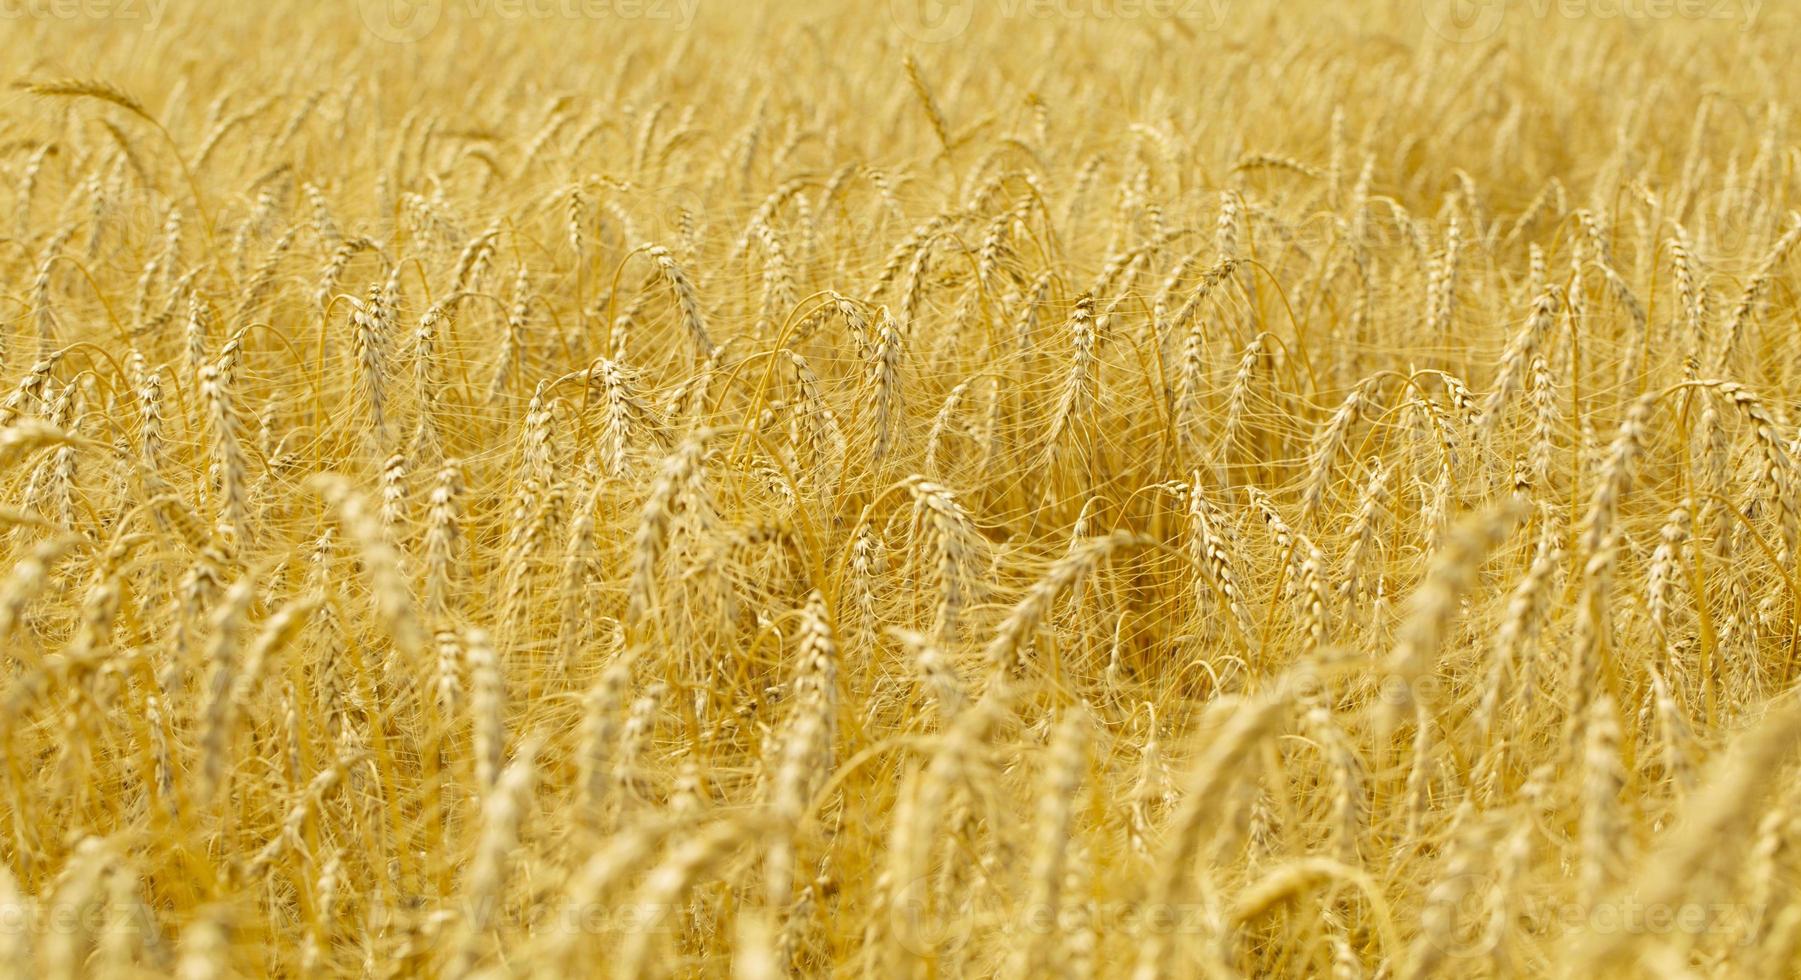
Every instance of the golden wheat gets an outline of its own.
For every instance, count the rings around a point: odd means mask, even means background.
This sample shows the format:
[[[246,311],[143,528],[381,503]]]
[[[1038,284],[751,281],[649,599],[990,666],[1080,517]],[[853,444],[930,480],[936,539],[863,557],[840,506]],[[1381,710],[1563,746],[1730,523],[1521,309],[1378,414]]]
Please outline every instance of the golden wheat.
[[[20,53],[0,120],[0,195],[10,195],[0,370],[0,963],[6,976],[1235,977],[1793,976],[1801,973],[1801,340],[1801,170],[1792,54],[1801,20],[1773,4],[1458,4],[1448,0],[1034,4],[417,4],[231,5],[170,1],[141,32],[99,6],[19,5],[0,25]]]

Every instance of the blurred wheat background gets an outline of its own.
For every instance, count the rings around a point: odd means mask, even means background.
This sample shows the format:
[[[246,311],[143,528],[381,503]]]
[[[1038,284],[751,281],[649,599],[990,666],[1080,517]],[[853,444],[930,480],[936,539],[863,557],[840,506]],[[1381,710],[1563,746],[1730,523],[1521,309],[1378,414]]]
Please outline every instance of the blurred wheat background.
[[[0,97],[0,967],[7,976],[1291,977],[1792,976],[1801,968],[1801,566],[1801,190],[1795,12],[1770,3],[1157,2],[784,4],[689,0],[57,4],[0,9],[11,77]]]

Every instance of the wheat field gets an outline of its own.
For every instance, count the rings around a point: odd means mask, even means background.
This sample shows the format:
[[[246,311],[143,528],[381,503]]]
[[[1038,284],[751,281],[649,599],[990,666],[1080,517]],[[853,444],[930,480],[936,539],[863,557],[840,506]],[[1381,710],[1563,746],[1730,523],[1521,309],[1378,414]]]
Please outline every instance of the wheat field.
[[[0,115],[0,974],[22,977],[1328,977],[1783,977],[1801,967],[1801,156],[1796,12],[1752,0],[947,2],[343,0],[254,4],[25,0],[0,9],[10,60]]]

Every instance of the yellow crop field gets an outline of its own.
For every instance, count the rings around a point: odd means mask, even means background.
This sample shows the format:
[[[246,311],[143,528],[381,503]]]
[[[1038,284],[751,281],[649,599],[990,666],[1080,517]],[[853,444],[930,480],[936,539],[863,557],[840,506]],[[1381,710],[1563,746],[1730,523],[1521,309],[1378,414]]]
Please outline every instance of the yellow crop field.
[[[0,977],[1263,978],[1789,977],[1801,970],[1801,11],[1772,0],[287,0],[0,0],[0,775]]]

